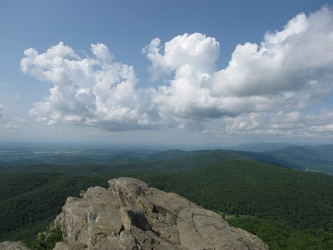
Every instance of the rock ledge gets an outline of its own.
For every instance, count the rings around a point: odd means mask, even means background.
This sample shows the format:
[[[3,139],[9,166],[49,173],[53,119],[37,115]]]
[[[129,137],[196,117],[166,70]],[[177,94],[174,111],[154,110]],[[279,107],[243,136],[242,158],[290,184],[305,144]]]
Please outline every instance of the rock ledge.
[[[204,209],[174,193],[167,193],[149,186],[144,182],[131,178],[121,178],[109,180],[109,190],[101,187],[94,187],[81,194],[81,198],[68,198],[59,216],[55,219],[55,224],[60,226],[65,241],[56,244],[55,250],[84,249],[132,249],[217,249],[269,249],[266,245],[257,237],[243,230],[231,227],[217,213]]]

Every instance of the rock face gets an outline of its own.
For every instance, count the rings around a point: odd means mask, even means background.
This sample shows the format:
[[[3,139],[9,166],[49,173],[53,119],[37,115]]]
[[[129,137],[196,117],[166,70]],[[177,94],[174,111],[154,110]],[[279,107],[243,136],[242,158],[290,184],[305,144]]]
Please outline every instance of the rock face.
[[[86,192],[81,194],[81,199],[75,198],[68,198],[60,215],[56,218],[55,223],[60,226],[64,237],[64,242],[57,243],[55,250],[74,249],[121,249],[125,250],[140,249],[227,249],[269,249],[266,245],[257,237],[243,230],[231,227],[217,214],[202,208],[174,193],[167,193],[151,187],[141,181],[129,177],[109,180],[110,189],[98,187],[89,188]]]
[[[3,241],[5,242],[0,242],[0,250],[28,250],[30,249],[26,247],[25,244],[19,241],[18,242],[12,241]]]

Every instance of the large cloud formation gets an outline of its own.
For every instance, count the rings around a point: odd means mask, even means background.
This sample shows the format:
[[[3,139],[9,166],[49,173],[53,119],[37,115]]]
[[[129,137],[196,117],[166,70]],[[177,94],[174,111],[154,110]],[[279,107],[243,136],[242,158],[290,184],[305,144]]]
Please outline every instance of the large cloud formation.
[[[302,13],[290,20],[282,31],[270,32],[265,35],[261,44],[248,43],[237,46],[226,69],[217,69],[217,63],[220,53],[220,44],[215,39],[199,33],[179,35],[162,45],[160,39],[154,38],[142,51],[151,62],[150,70],[153,80],[160,83],[157,87],[136,88],[137,77],[132,66],[115,62],[114,58],[106,46],[102,44],[91,45],[92,56],[83,58],[76,54],[72,48],[61,43],[40,54],[34,49],[29,49],[24,52],[25,56],[21,61],[21,71],[38,79],[52,84],[49,96],[34,105],[30,111],[30,115],[49,124],[68,123],[98,127],[108,130],[150,129],[162,126],[186,127],[199,128],[205,132],[232,134],[251,134],[262,133],[307,136],[312,133],[332,133],[333,116],[331,112],[325,119],[323,115],[307,116],[302,113],[303,109],[326,98],[333,90],[333,14],[331,9],[326,7],[308,16]],[[158,81],[161,77],[165,81]]]
[[[31,75],[42,81],[50,82],[53,86],[50,90],[50,95],[43,101],[36,103],[30,111],[30,115],[35,116],[38,120],[48,122],[48,124],[65,123],[83,124],[100,127],[110,130],[123,130],[134,129],[138,127],[148,127],[154,124],[153,113],[150,109],[150,98],[144,98],[144,95],[149,94],[149,91],[135,90],[135,85],[137,81],[133,67],[115,62],[112,55],[106,46],[102,44],[91,45],[91,51],[94,57],[81,58],[69,47],[60,42],[58,45],[52,47],[42,54],[38,54],[36,50],[32,49],[28,49],[24,53],[26,57],[21,60],[21,68],[23,72]]]

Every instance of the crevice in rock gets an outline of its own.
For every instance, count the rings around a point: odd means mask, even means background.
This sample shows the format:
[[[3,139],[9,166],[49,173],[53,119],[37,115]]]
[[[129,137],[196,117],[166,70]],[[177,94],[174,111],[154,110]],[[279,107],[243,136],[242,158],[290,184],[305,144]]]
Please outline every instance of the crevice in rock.
[[[144,214],[141,213],[137,211],[130,210],[126,213],[128,213],[128,215],[131,219],[132,224],[137,227],[144,231],[146,231],[151,230],[151,226],[150,226],[148,221]]]
[[[130,210],[127,212],[129,217],[131,218],[131,222],[133,226],[135,226],[140,229],[144,231],[150,231],[154,233],[155,235],[159,237],[162,234],[157,231],[153,230],[148,221],[146,217],[143,213],[136,211]]]
[[[122,225],[118,233],[119,236],[121,232],[125,230],[124,226]]]
[[[154,213],[158,213],[158,211],[155,205],[153,205],[152,213],[153,212]]]
[[[118,196],[120,201],[123,205],[123,206],[127,205],[127,200],[123,192],[121,191],[123,190],[117,190],[118,192]]]
[[[100,232],[97,234],[97,238],[100,240],[106,240],[107,238],[106,234],[102,232]]]
[[[152,229],[151,230],[156,236],[160,237],[161,233]]]
[[[167,214],[172,214],[169,210],[161,206],[155,205],[153,205],[153,209],[152,212],[157,213],[159,213],[163,215],[163,216],[167,216]]]
[[[142,245],[140,243],[137,238],[135,238],[136,237],[132,234],[134,238],[135,240],[135,247],[132,249],[135,250],[133,249],[137,250],[142,249]]]

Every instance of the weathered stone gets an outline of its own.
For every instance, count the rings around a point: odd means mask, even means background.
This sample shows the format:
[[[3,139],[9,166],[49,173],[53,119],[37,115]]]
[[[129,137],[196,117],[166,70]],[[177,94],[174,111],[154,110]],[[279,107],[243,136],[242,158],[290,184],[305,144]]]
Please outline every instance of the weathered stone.
[[[29,250],[23,242],[19,241],[3,241],[5,242],[0,242],[0,250]]]
[[[132,178],[120,178],[109,180],[109,190],[99,187],[90,188],[85,192],[81,192],[82,199],[68,198],[62,212],[55,220],[55,224],[59,225],[63,233],[65,243],[58,243],[55,250],[75,249],[79,246],[84,249],[178,249],[269,249],[260,239],[244,230],[233,228],[216,213],[202,208],[174,193],[167,193],[157,189],[149,187],[146,183]]]

